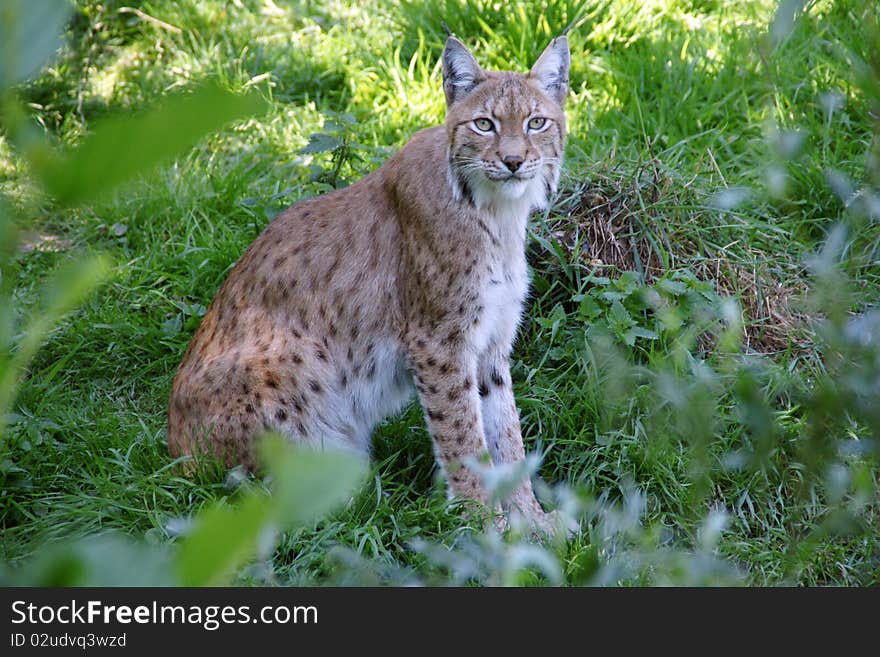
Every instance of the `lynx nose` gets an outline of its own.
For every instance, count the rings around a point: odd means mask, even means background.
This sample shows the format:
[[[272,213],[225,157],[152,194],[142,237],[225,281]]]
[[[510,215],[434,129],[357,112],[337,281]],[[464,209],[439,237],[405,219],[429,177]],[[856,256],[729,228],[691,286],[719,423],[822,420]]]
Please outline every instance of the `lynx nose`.
[[[511,173],[515,173],[519,169],[523,162],[524,158],[520,156],[516,155],[506,155],[502,160]]]

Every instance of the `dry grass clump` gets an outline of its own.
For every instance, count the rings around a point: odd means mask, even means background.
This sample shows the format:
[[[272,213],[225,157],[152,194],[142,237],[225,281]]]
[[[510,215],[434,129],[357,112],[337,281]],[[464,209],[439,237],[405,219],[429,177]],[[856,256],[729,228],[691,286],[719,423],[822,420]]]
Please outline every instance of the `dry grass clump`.
[[[700,198],[691,181],[682,181],[656,158],[630,170],[614,165],[602,165],[563,181],[557,202],[547,217],[546,225],[554,239],[566,249],[572,258],[607,276],[629,270],[638,272],[649,285],[672,270],[688,268],[702,280],[712,281],[719,295],[735,297],[742,309],[745,347],[766,354],[805,349],[810,341],[807,316],[797,308],[807,288],[802,269],[786,251],[781,239],[778,250],[771,252],[753,245],[767,243],[766,234],[759,240],[750,240],[750,232],[756,228],[734,213],[720,210],[705,198]]]

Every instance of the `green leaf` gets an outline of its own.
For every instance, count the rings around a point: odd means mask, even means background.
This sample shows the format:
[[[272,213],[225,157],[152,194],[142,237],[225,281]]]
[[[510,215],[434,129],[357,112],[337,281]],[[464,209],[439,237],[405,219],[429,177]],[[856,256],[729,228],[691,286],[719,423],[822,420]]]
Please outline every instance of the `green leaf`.
[[[218,504],[199,514],[194,528],[182,542],[176,559],[177,572],[180,583],[185,586],[207,586],[225,584],[235,572],[239,568],[256,554],[260,539],[268,528],[271,514],[269,499],[262,494],[252,493],[237,507]]]
[[[657,283],[657,287],[669,294],[673,296],[679,296],[687,292],[688,286],[682,282],[669,279],[663,279]]]
[[[84,538],[57,542],[43,548],[34,558],[13,569],[5,570],[0,564],[0,586],[58,587],[159,586],[174,585],[169,568],[169,552],[165,546],[150,546],[114,532],[89,536]]]
[[[282,526],[290,527],[310,524],[349,500],[361,484],[368,468],[366,460],[351,453],[338,451],[320,451],[296,446],[277,435],[269,435],[261,442],[260,451],[264,465],[272,477],[271,487],[273,494],[273,513]]]
[[[181,584],[188,586],[218,585],[227,582],[236,571],[256,554],[261,539],[265,532],[276,526],[295,527],[313,522],[349,499],[359,486],[366,471],[366,461],[347,453],[322,452],[296,447],[276,435],[270,435],[261,442],[260,451],[272,480],[273,497],[251,492],[238,506],[216,505],[198,515],[194,529],[181,544],[177,560],[177,571]]]
[[[617,292],[608,290],[600,294],[600,298],[607,301],[614,302],[619,302],[626,298],[628,295],[621,292]]]
[[[632,271],[625,271],[620,275],[618,279],[614,281],[614,287],[622,292],[627,296],[641,286],[641,280],[639,274]]]
[[[2,380],[14,325],[14,314],[12,305],[9,299],[11,295],[12,277],[0,274],[0,380]],[[14,253],[18,238],[16,227],[7,203],[0,196],[0,271],[1,273]],[[0,413],[5,411],[0,405]]]
[[[678,307],[670,306],[671,307],[661,308],[658,312],[658,316],[662,324],[665,331],[674,332],[681,328],[685,322],[682,311]]]
[[[265,110],[265,102],[255,95],[236,94],[210,83],[189,94],[180,94],[168,97],[157,107],[136,116],[116,116],[100,122],[75,150],[63,154],[35,148],[26,153],[34,172],[48,191],[61,203],[73,205],[105,196],[121,184],[150,171],[161,163],[186,152],[202,138],[230,122]]]
[[[44,289],[44,297],[39,308],[27,323],[14,355],[7,361],[0,357],[0,434],[2,432],[3,419],[14,398],[15,386],[26,366],[57,321],[74,308],[103,280],[110,274],[110,263],[105,257],[97,256],[69,262],[55,271]],[[8,346],[0,343],[0,356],[5,353]]]
[[[162,333],[168,337],[172,337],[178,334],[183,327],[183,322],[180,315],[175,315],[161,324]]]
[[[560,347],[553,347],[547,351],[547,358],[552,362],[561,362],[570,359],[570,354],[568,349],[564,347],[558,346]]]
[[[324,133],[314,133],[310,135],[308,144],[298,151],[301,154],[310,154],[328,152],[332,151],[338,148],[343,144],[342,140],[332,135]]]
[[[769,31],[771,43],[774,48],[778,47],[787,40],[794,31],[796,22],[799,16],[804,12],[804,8],[807,4],[806,0],[782,0],[777,7],[776,11],[770,25]]]
[[[573,299],[579,302],[579,312],[580,316],[586,319],[591,319],[599,316],[602,312],[602,308],[592,296],[588,295],[577,295],[578,298]]]
[[[622,333],[635,324],[635,322],[627,310],[619,301],[616,300],[612,303],[609,315],[610,323],[613,330]]]
[[[323,125],[322,128],[325,134],[336,133],[341,132],[345,130],[345,126],[342,125],[331,120],[326,120]]]
[[[551,285],[549,281],[538,273],[536,273],[533,278],[532,283],[532,287],[536,296],[540,296],[550,289]]]
[[[637,326],[634,326],[627,331],[624,336],[626,343],[631,347],[634,343],[636,338],[642,338],[651,340],[655,340],[659,337],[657,333],[649,329]]]
[[[59,0],[3,0],[0,4],[0,89],[5,89],[36,74],[49,59],[62,45],[61,36],[72,9],[71,3]]]

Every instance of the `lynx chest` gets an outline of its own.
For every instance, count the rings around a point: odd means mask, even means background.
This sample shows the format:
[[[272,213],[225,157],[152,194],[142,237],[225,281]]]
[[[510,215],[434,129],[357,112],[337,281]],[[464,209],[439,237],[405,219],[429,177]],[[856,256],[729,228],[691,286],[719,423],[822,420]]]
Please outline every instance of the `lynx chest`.
[[[482,282],[479,292],[479,303],[477,317],[477,323],[474,328],[473,342],[479,354],[496,345],[508,350],[512,343],[522,316],[523,306],[529,286],[529,276],[524,253],[520,252],[493,262]]]

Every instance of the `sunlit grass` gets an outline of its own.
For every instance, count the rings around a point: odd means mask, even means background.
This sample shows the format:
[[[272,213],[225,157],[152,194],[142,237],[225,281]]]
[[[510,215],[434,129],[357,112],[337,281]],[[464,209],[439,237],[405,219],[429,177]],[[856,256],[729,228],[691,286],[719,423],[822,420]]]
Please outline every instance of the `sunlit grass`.
[[[733,561],[750,583],[877,584],[877,504],[863,512],[864,532],[816,533],[834,504],[822,486],[802,496],[802,410],[796,398],[823,366],[812,343],[792,329],[767,336],[759,324],[793,320],[806,280],[803,263],[846,209],[826,184],[827,170],[841,170],[861,185],[874,128],[854,73],[853,54],[867,53],[870,37],[855,3],[816,1],[775,51],[766,36],[776,3],[666,0],[525,3],[469,2],[226,2],[152,0],[132,13],[122,2],[87,3],[73,25],[70,51],[22,93],[43,128],[64,143],[75,144],[96,120],[113,111],[131,111],[207,78],[264,95],[271,103],[268,114],[234,125],[104,204],[64,215],[31,191],[24,170],[0,136],[0,190],[16,201],[33,225],[71,241],[68,251],[21,253],[16,261],[14,300],[19,308],[32,306],[39,282],[63,262],[90,251],[109,255],[115,266],[110,282],[54,332],[34,362],[14,408],[7,452],[2,457],[1,556],[15,564],[56,542],[114,529],[154,542],[170,541],[174,521],[229,493],[221,473],[192,481],[171,470],[163,435],[170,380],[204,308],[246,246],[285,205],[328,188],[309,166],[328,166],[329,154],[307,159],[299,151],[332,113],[351,112],[359,157],[345,161],[341,184],[364,175],[416,130],[442,121],[444,111],[438,60],[446,22],[489,67],[526,69],[551,37],[576,18],[585,19],[570,35],[573,51],[569,165],[555,210],[533,225],[534,293],[515,356],[514,379],[528,449],[544,453],[543,478],[581,488],[595,498],[626,502],[635,487],[646,495],[640,540],[658,549],[693,549],[707,512],[724,508],[730,519],[715,552]],[[246,573],[245,581],[290,583],[343,579],[333,561],[360,557],[431,580],[439,569],[411,546],[418,536],[452,546],[465,544],[478,527],[447,506],[418,408],[413,407],[378,431],[372,477],[354,503],[318,526],[282,537],[269,573]],[[773,446],[760,468],[744,467],[737,459],[759,442],[755,428],[741,418],[736,382],[712,356],[673,331],[654,342],[603,344],[580,310],[590,275],[616,277],[622,269],[638,269],[654,282],[670,270],[693,270],[755,312],[792,300],[788,315],[746,317],[760,396],[778,423]],[[850,247],[870,254],[847,265],[858,292],[853,310],[870,308],[878,302],[877,225],[867,222],[855,227]],[[599,549],[590,531],[560,550],[571,582]],[[617,214],[569,212],[584,194],[600,195]],[[594,244],[600,236],[620,238],[626,258],[601,260]],[[703,433],[679,425],[689,408],[702,409]],[[730,188],[745,190],[742,202],[720,210],[717,196]],[[704,355],[718,371],[701,387]],[[594,224],[604,217],[611,228],[600,235]]]

